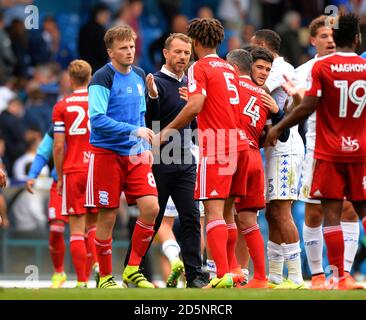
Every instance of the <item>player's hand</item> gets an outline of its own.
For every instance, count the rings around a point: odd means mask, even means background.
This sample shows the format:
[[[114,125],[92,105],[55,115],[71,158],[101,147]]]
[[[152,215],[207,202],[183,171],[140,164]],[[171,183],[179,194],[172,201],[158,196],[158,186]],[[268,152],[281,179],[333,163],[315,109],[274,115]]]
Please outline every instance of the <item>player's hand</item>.
[[[154,76],[150,73],[149,73],[146,78],[146,84],[148,91],[150,97],[154,99],[158,98],[158,92],[157,87],[154,80]]]
[[[179,90],[179,94],[181,99],[185,100],[187,103],[188,99],[188,89],[185,85],[184,87],[180,87]]]
[[[61,195],[62,196],[63,185],[62,176],[57,182],[56,190],[57,190],[58,195]]]
[[[274,126],[268,131],[264,145],[265,146],[275,146],[277,142],[278,137],[280,136],[282,132],[279,129],[277,125],[275,126]]]
[[[282,87],[289,96],[293,96],[297,94],[299,90],[291,80],[285,75],[283,75],[284,78],[286,82],[280,86],[282,86]]]
[[[275,114],[276,113],[279,111],[279,108],[276,102],[270,95],[266,93],[267,94],[262,94],[261,99],[263,102],[264,106],[270,110],[270,112]]]
[[[0,188],[2,188],[6,187],[7,181],[6,173],[1,169],[0,170]]]
[[[29,179],[28,181],[27,179],[26,185],[26,189],[29,193],[33,194],[34,192],[34,191],[33,187],[35,183],[35,179]]]
[[[143,127],[139,127],[136,132],[136,136],[140,137],[144,139],[150,143],[151,144],[154,133],[151,129]]]

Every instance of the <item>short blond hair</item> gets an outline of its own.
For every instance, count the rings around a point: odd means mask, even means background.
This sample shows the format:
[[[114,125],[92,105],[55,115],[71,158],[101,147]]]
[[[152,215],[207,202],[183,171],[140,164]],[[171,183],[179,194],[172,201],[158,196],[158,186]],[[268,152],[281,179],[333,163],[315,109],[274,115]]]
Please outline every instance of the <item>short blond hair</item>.
[[[165,41],[164,48],[166,49],[170,49],[170,46],[173,40],[175,39],[179,39],[189,44],[192,44],[192,39],[186,35],[182,33],[172,33]]]
[[[89,63],[83,60],[74,60],[69,64],[68,69],[68,73],[70,77],[71,78],[79,85],[83,85],[87,84],[90,80],[92,72],[92,69]]]
[[[311,22],[309,26],[309,32],[311,37],[316,37],[317,35],[318,30],[323,27],[327,26],[327,19],[329,19],[329,16],[322,15],[320,16],[319,16],[313,20]]]
[[[126,40],[131,40],[135,41],[137,37],[136,33],[134,31],[130,26],[126,25],[120,25],[122,26],[118,26],[108,29],[104,37],[105,46],[109,49],[112,48],[114,41],[117,40],[123,41]]]

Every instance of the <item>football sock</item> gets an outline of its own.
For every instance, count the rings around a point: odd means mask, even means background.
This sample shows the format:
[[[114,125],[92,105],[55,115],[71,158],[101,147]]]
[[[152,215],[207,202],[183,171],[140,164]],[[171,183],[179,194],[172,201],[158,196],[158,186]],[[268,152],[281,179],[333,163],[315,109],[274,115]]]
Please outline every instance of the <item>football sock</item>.
[[[313,228],[309,227],[304,223],[303,230],[303,235],[304,245],[307,257],[307,260],[310,268],[311,274],[319,274],[324,273],[322,264],[323,254],[322,256],[323,248],[323,237],[322,226],[317,227]]]
[[[284,259],[288,269],[288,279],[293,281],[294,283],[299,284],[303,283],[303,280],[301,266],[301,255],[300,242],[298,241],[299,242],[288,244],[282,244]]]
[[[74,234],[70,236],[70,250],[72,259],[78,282],[85,282],[87,281],[86,272],[86,268],[87,256],[85,243],[84,239],[84,235],[78,234]]]
[[[54,269],[54,271],[60,273],[64,271],[64,259],[65,253],[64,230],[64,225],[62,224],[51,224],[50,226],[49,243],[49,248],[52,261]]]
[[[326,243],[327,249],[327,253],[330,266],[333,266],[337,268],[338,276],[339,279],[344,276],[344,245],[343,234],[341,225],[334,226],[324,227],[324,239]],[[335,278],[337,278],[336,276],[335,274]]]
[[[99,265],[99,271],[100,277],[104,277],[110,275],[112,275],[112,239],[103,240],[96,238],[95,239],[95,243],[96,249]]]
[[[280,244],[277,244],[269,240],[267,243],[267,254],[269,262],[269,274],[268,281],[275,284],[280,284],[283,280],[282,276],[283,272],[284,258],[283,254],[283,250]]]
[[[358,222],[341,222],[342,232],[343,230],[344,244],[344,271],[349,272],[351,272],[352,267],[354,260],[356,254],[358,249],[358,243],[360,231]]]

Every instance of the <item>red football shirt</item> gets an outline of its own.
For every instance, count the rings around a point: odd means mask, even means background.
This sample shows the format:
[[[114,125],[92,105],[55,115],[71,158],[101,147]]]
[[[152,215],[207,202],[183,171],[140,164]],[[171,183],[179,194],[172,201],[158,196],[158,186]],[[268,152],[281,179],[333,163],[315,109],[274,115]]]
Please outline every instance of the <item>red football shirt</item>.
[[[239,84],[239,80],[232,66],[216,55],[209,55],[200,59],[190,67],[188,74],[188,86],[189,96],[197,94],[203,94],[206,98],[202,109],[197,118],[198,122],[200,147],[202,156],[211,156],[221,154],[226,154],[248,149],[248,142],[245,134],[240,128],[240,113],[239,109],[240,103]]]
[[[266,107],[264,105],[261,98],[262,95],[266,94],[265,90],[256,85],[249,77],[240,77],[239,86],[240,84],[241,106],[241,110],[242,114],[241,116],[243,127],[247,135],[248,141],[251,148],[259,150],[259,143],[262,132],[265,126],[270,115],[270,110]]]
[[[64,174],[76,172],[83,172],[87,170],[91,151],[91,146],[89,142],[90,132],[90,126],[88,114],[88,94],[87,90],[77,90],[71,96],[66,97],[55,105],[52,116],[54,125],[54,130],[55,134],[60,133],[65,133],[66,147],[63,169]]]
[[[319,103],[316,108],[316,137],[314,158],[337,162],[366,162],[366,113],[365,109],[366,101],[366,61],[354,53],[345,53],[337,52],[328,56],[319,59],[314,65],[312,71],[310,88],[306,93],[307,96],[316,96],[320,98]]]

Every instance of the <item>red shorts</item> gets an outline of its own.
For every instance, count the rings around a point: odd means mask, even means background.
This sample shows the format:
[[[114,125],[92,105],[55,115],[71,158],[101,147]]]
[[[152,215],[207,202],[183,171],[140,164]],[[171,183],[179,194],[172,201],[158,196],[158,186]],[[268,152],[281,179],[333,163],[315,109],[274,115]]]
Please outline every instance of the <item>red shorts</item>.
[[[314,164],[312,185],[311,186],[310,197],[318,199],[336,199],[343,200],[345,196],[347,200],[354,201],[366,201],[366,163],[347,163],[333,162],[316,159]]]
[[[226,199],[231,196],[241,197],[246,195],[246,185],[248,162],[248,149],[234,154],[226,155],[221,160],[218,156],[212,157],[202,157],[198,166],[198,170],[195,193],[195,200],[220,199]]]
[[[69,215],[81,215],[89,213],[97,213],[97,209],[93,208],[89,208],[85,207],[86,199],[86,189],[87,185],[88,173],[86,172],[77,172],[75,173],[70,173],[63,176],[63,191],[62,196],[63,200],[62,207],[62,213]]]
[[[66,223],[68,222],[68,218],[66,215],[62,215],[61,213],[62,205],[62,196],[57,193],[57,184],[54,180],[53,182],[50,191],[49,201],[48,210],[48,222],[50,222],[56,220],[61,220],[65,222]]]
[[[150,166],[146,160],[146,156],[143,154],[134,157],[132,162],[130,156],[122,156],[115,153],[98,153],[92,155],[89,164],[89,169],[87,199],[86,206],[90,207],[107,208],[118,208],[120,205],[120,198],[122,191],[125,193],[127,203],[130,205],[136,204],[136,199],[149,195],[158,196],[155,180]]]
[[[249,149],[249,160],[247,182],[247,192],[246,197],[243,197],[238,200],[235,205],[237,212],[244,211],[257,211],[263,209],[265,206],[264,179],[264,172],[261,154],[259,150]]]

